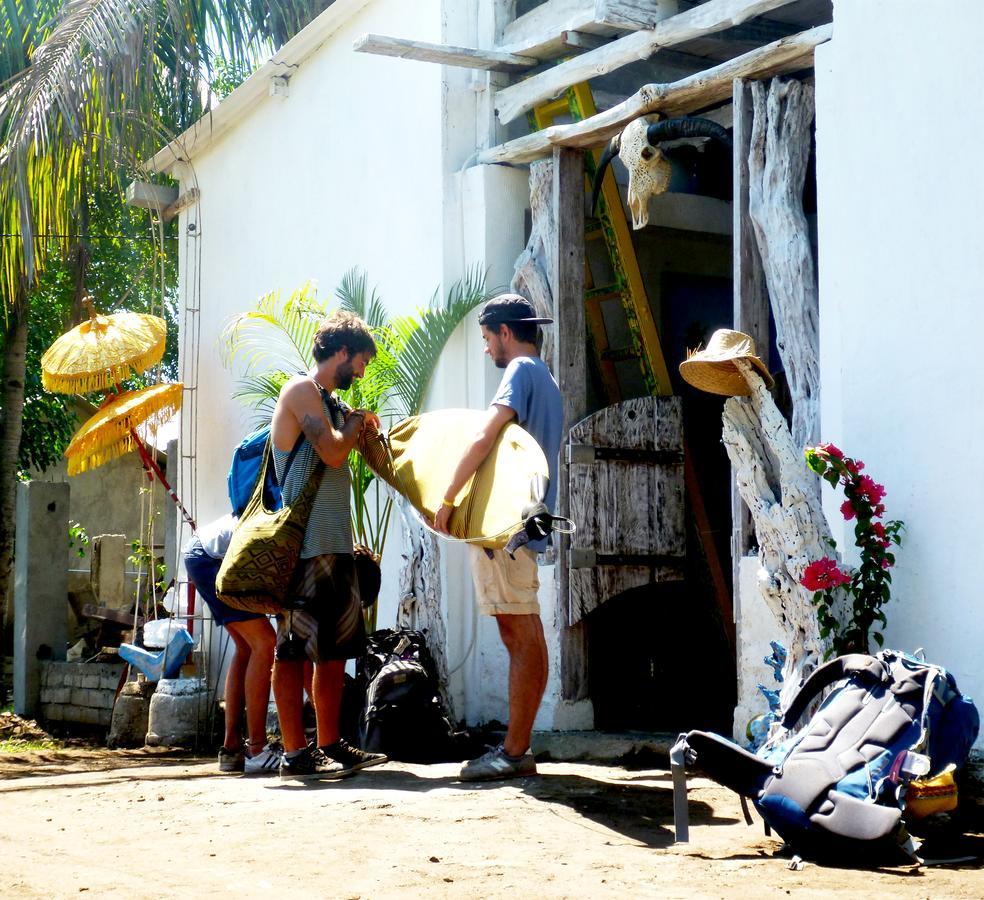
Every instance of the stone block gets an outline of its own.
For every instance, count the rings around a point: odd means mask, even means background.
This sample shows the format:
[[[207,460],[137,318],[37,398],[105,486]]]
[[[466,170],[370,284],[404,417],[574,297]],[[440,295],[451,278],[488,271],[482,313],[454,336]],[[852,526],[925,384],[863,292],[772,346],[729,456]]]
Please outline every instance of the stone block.
[[[67,688],[62,686],[48,688],[49,702],[53,703],[64,704],[71,702],[71,688]]]
[[[86,691],[77,687],[72,687],[70,695],[70,702],[73,706],[80,707],[84,707],[88,705],[87,700]]]
[[[99,711],[88,707],[76,709],[78,716],[77,720],[85,724],[99,724]]]
[[[114,693],[119,683],[119,675],[118,671],[113,673],[100,676],[98,687],[103,690],[112,690]]]
[[[117,701],[111,715],[111,724],[107,744],[111,749],[122,747],[143,747],[148,729],[148,719],[150,695],[144,695],[137,689],[129,689],[137,682],[128,682]]]
[[[116,609],[123,609],[129,605],[125,570],[130,549],[125,535],[114,534],[112,535],[100,535],[93,538],[91,545],[90,580],[92,589],[100,605]]]
[[[94,692],[96,701],[93,705],[97,708],[103,710],[112,710],[115,702],[115,685],[113,690],[100,690]]]
[[[70,489],[67,483],[33,481],[17,485],[16,514],[15,522],[13,695],[15,713],[29,717],[35,715],[39,704],[42,659],[63,660],[67,649],[67,573],[65,545],[67,533]]]
[[[83,673],[81,680],[81,687],[86,688],[100,688],[100,675],[97,673]]]
[[[54,703],[49,703],[42,707],[43,718],[50,721],[64,721],[64,707],[62,704]]]

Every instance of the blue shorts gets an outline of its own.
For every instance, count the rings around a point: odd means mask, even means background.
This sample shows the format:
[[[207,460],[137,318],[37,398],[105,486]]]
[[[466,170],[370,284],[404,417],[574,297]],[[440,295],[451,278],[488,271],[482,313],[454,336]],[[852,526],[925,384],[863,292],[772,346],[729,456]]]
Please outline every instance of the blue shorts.
[[[201,597],[208,606],[216,623],[221,626],[231,623],[267,618],[262,614],[235,609],[222,602],[216,595],[215,588],[216,578],[222,561],[212,557],[204,550],[200,541],[195,537],[184,554],[184,562],[188,577]]]

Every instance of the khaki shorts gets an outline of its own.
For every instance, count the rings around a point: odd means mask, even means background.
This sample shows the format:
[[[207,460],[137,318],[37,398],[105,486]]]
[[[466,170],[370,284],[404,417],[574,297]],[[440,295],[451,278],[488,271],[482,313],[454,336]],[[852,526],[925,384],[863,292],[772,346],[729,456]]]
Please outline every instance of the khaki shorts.
[[[535,554],[526,548],[520,548],[512,560],[504,550],[495,550],[490,560],[484,548],[469,546],[472,572],[478,610],[484,615],[540,615],[540,606],[538,600],[539,581]]]

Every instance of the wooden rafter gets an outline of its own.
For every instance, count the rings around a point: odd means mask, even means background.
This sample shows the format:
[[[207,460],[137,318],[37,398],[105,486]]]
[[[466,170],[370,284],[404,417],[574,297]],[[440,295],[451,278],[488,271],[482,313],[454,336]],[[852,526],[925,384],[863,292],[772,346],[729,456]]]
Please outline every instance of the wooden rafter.
[[[606,74],[629,63],[648,58],[663,48],[675,46],[697,38],[725,30],[756,16],[788,4],[794,0],[709,0],[703,4],[659,22],[654,27],[636,31],[497,92],[495,104],[500,123],[506,124],[541,103],[555,97],[572,85]]]
[[[357,52],[361,52],[482,70],[505,72],[525,71],[538,65],[537,59],[499,51],[436,44],[370,33],[356,40],[352,48]]]
[[[828,24],[808,30],[754,50],[712,68],[672,83],[647,85],[618,105],[578,123],[553,126],[480,152],[477,157],[478,164],[527,163],[550,154],[555,147],[588,148],[598,146],[619,132],[626,124],[640,115],[657,112],[667,115],[682,115],[709,107],[730,99],[734,78],[762,78],[811,66],[815,47],[831,39],[833,27]]]

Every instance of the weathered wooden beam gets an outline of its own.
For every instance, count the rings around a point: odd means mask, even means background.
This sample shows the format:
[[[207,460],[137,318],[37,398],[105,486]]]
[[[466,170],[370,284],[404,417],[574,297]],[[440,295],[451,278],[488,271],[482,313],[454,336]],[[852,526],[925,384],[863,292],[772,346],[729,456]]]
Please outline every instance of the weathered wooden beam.
[[[764,276],[749,211],[749,155],[752,125],[752,99],[750,85],[745,80],[735,79],[733,87],[733,286],[734,293],[733,327],[753,338],[759,358],[769,367],[769,299],[765,287]],[[753,548],[755,534],[751,512],[742,498],[738,485],[738,469],[732,464],[732,581],[736,620],[741,617],[739,583],[740,560]]]
[[[163,211],[161,215],[162,221],[165,223],[169,222],[185,210],[195,205],[200,200],[200,192],[198,188],[192,188],[180,196]]]
[[[550,278],[554,302],[555,360],[554,371],[563,399],[565,447],[570,427],[585,415],[587,400],[586,341],[584,291],[585,254],[584,245],[584,180],[583,155],[576,151],[559,148],[553,152],[553,180],[552,199],[554,210],[553,244],[549,257],[552,268]],[[583,622],[576,626],[563,628],[561,646],[561,677],[563,698],[569,700],[581,700],[588,696],[586,640]],[[570,541],[568,536],[561,536],[557,549],[556,575],[558,609],[566,626],[579,619],[570,608],[569,571],[568,566]],[[562,448],[559,468],[558,507],[559,515],[567,515],[570,509],[568,464]]]
[[[597,49],[583,54],[497,92],[495,103],[500,122],[506,124],[540,103],[555,97],[572,85],[606,74],[629,63],[648,58],[662,48],[674,46],[699,37],[725,30],[760,14],[788,4],[795,0],[709,0],[703,4],[659,22],[654,27],[634,32]]]
[[[354,51],[454,66],[489,71],[506,72],[525,71],[538,65],[538,59],[505,52],[430,43],[370,33],[356,40],[353,45]]]
[[[499,49],[509,52],[549,59],[564,54],[566,45],[563,36],[565,32],[575,32],[602,37],[613,37],[626,31],[652,27],[657,22],[676,14],[678,10],[678,0],[547,0],[505,26],[502,33]]]
[[[672,83],[647,85],[618,105],[580,122],[553,126],[480,152],[477,157],[477,164],[510,163],[526,163],[547,155],[557,146],[585,148],[598,146],[617,133],[630,121],[641,115],[658,112],[668,115],[681,115],[723,102],[731,97],[732,83],[735,78],[762,78],[811,66],[815,47],[831,39],[833,27],[828,24],[811,29],[754,50],[712,68]]]

